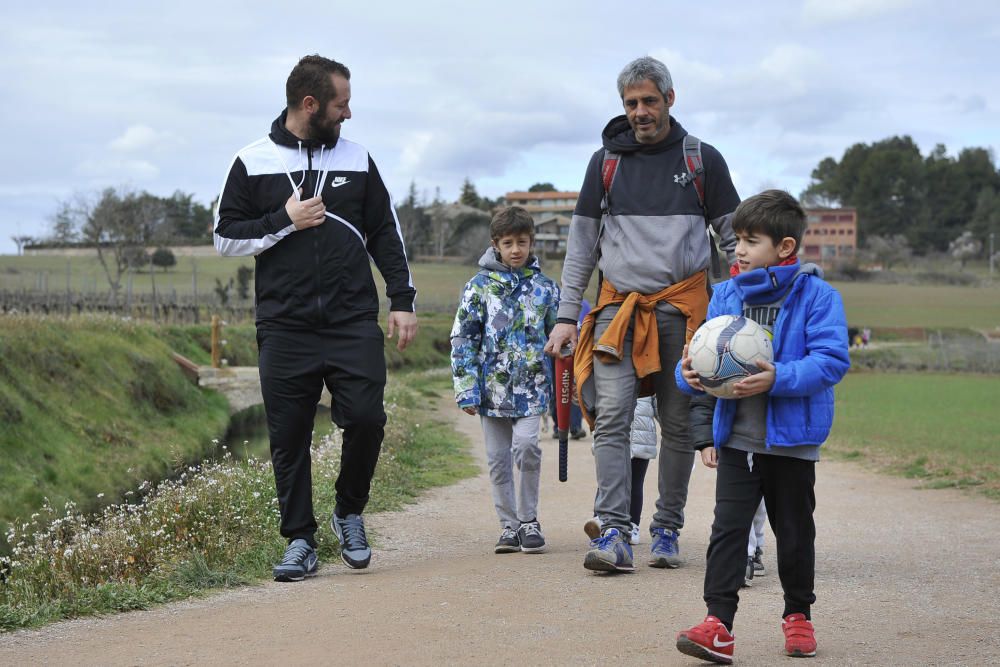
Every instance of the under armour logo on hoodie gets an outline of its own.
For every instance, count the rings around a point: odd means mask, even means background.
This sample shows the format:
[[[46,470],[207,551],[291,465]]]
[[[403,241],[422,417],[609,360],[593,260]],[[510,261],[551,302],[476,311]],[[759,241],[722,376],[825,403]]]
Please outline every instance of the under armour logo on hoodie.
[[[674,182],[679,184],[683,187],[685,186],[693,180],[693,176],[688,172],[682,174],[674,175]]]

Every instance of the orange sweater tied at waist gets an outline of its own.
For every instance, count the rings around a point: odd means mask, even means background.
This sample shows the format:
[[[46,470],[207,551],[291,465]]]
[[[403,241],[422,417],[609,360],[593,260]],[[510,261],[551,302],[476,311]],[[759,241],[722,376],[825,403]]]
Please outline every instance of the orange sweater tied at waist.
[[[641,379],[640,396],[652,395],[651,375],[662,370],[659,349],[659,340],[655,306],[661,302],[668,302],[686,317],[686,342],[690,340],[698,326],[705,320],[709,300],[705,272],[699,272],[654,294],[643,295],[636,292],[619,293],[606,278],[602,283],[597,305],[585,318],[581,327],[574,363],[574,371],[580,407],[587,422],[593,428],[592,404],[584,400],[584,388],[592,378],[594,358],[603,363],[617,363],[622,361],[625,336],[634,319],[631,357],[637,378]],[[613,304],[622,304],[614,318],[599,340],[594,343],[594,331],[597,314],[605,307]]]

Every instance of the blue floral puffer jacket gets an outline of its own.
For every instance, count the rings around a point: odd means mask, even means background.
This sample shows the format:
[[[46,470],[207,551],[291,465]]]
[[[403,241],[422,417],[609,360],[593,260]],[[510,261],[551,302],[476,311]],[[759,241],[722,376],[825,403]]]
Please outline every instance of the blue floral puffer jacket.
[[[481,269],[465,286],[451,333],[451,364],[457,403],[461,407],[477,407],[481,415],[513,418],[542,414],[547,411],[551,393],[552,379],[544,360],[543,348],[556,321],[559,291],[554,281],[542,274],[537,258],[532,257],[524,268],[514,270],[501,263],[491,246],[478,261]]]

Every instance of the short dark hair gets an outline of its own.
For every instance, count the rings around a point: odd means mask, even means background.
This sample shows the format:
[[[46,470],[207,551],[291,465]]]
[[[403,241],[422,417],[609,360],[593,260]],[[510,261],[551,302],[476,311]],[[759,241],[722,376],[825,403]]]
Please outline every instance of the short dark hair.
[[[741,202],[734,212],[732,226],[733,232],[764,234],[771,238],[776,244],[786,237],[794,238],[796,244],[795,251],[798,252],[806,226],[806,215],[800,203],[786,191],[772,189],[764,191]]]
[[[534,223],[532,217],[524,208],[516,206],[508,206],[497,211],[490,222],[490,237],[493,242],[505,236],[528,233],[533,242],[535,236]]]
[[[339,74],[350,81],[350,71],[344,64],[315,54],[302,57],[289,75],[286,84],[286,92],[287,104],[289,108],[298,108],[305,96],[313,96],[320,104],[321,108],[338,95],[329,75]]]

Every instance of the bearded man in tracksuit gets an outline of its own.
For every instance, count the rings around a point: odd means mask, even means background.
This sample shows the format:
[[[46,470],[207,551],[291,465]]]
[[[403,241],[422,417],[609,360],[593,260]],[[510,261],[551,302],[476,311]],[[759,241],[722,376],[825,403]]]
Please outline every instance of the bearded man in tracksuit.
[[[378,323],[379,301],[369,262],[371,256],[385,280],[390,304],[387,336],[398,334],[397,348],[404,349],[416,333],[415,293],[394,208],[373,160],[362,146],[339,137],[343,121],[350,118],[350,71],[343,64],[315,55],[303,57],[289,75],[286,85],[287,108],[272,124],[270,134],[237,152],[220,196],[214,231],[215,246],[222,256],[255,256],[256,318],[260,373],[280,514],[280,533],[289,541],[283,559],[272,571],[276,581],[298,581],[317,572],[316,540],[317,523],[313,512],[310,446],[316,408],[324,383],[332,393],[331,418],[343,431],[342,458],[331,525],[340,542],[344,562],[352,568],[367,568],[371,555],[362,518],[384,433],[383,393],[386,380],[383,333]]]
[[[599,301],[581,327],[574,366],[582,406],[594,432],[598,495],[594,506],[604,532],[592,541],[583,566],[595,571],[629,571],[635,568],[629,543],[631,486],[629,436],[637,394],[656,393],[662,437],[659,460],[659,493],[650,529],[652,540],[649,566],[677,568],[681,563],[677,541],[682,524],[694,454],[688,430],[689,398],[677,389],[671,374],[686,341],[704,319],[708,301],[706,274],[711,252],[706,220],[721,237],[721,245],[731,264],[735,241],[729,220],[740,201],[720,152],[702,142],[704,208],[685,159],[684,128],[668,113],[676,98],[670,73],[662,62],[646,56],[627,65],[618,76],[618,90],[626,113],[611,120],[603,132],[603,146],[590,160],[571,223],[563,272],[558,320],[545,349],[552,356],[577,343],[576,323],[582,296],[596,266],[603,276]]]

